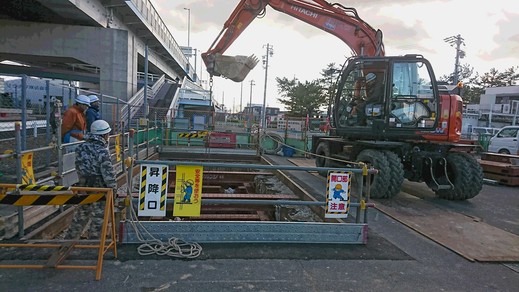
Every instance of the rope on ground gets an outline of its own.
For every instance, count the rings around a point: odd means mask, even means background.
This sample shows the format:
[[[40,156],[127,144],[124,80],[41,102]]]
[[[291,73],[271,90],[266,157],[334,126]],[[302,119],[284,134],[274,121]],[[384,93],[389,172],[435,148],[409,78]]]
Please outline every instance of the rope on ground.
[[[139,241],[143,242],[137,249],[138,253],[143,256],[154,254],[180,258],[195,258],[201,255],[202,247],[197,243],[190,243],[174,237],[171,237],[166,244],[161,240],[154,237],[144,226],[139,220],[137,215],[131,202],[131,185],[132,179],[129,172],[127,175],[127,198],[129,202],[126,207],[130,210],[130,223]],[[130,161],[131,167],[133,167],[133,161]],[[149,239],[145,239],[146,236]]]
[[[196,258],[202,253],[202,247],[197,243],[190,243],[174,237],[171,237],[166,243],[161,240],[154,237],[142,224],[138,219],[138,217],[132,205],[129,206],[130,212],[130,223],[139,241],[143,242],[137,249],[140,255],[150,255],[154,254],[182,258]],[[145,239],[146,237],[150,239]]]

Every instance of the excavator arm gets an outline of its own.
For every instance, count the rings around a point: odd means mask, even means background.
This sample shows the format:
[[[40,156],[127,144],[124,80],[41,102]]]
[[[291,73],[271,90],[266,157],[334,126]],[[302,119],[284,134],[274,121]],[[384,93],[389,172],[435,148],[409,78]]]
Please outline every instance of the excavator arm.
[[[241,0],[224,25],[222,30],[207,52],[202,53],[202,58],[210,75],[228,78],[236,82],[241,82],[255,66],[259,60],[253,55],[249,56],[227,56],[223,54],[255,18],[263,16],[266,11],[266,7],[270,6],[276,10],[294,17],[336,36],[345,42],[352,50],[355,55],[372,56],[383,56],[385,52],[382,40],[382,32],[373,28],[359,17],[356,10],[337,3],[332,4],[324,0]]]

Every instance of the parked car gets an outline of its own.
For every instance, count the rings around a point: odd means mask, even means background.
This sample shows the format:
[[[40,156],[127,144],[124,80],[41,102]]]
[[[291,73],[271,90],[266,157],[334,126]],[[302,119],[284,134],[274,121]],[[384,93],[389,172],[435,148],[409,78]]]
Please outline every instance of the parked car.
[[[488,151],[500,153],[504,154],[508,154],[519,155],[519,126],[505,126],[495,135],[491,138],[489,144]]]
[[[499,132],[500,128],[482,127],[473,127],[472,130],[472,132],[470,132],[470,139],[475,140],[481,139],[480,138],[481,135],[493,136],[497,133]]]

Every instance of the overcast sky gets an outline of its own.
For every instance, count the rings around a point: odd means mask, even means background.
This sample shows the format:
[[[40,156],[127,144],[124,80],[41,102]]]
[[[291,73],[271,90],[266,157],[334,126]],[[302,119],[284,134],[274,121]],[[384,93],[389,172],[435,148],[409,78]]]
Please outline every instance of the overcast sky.
[[[362,19],[376,29],[381,29],[384,34],[385,55],[400,55],[408,53],[422,54],[431,61],[437,77],[453,73],[456,50],[443,39],[460,34],[464,40],[466,56],[460,63],[472,65],[476,71],[482,74],[493,68],[503,71],[513,66],[519,66],[519,0],[474,1],[470,0],[396,0],[390,1],[362,0],[333,0],[346,6],[355,8]],[[267,85],[267,106],[283,106],[277,101],[278,95],[275,77],[296,78],[303,82],[319,78],[321,70],[331,63],[341,66],[347,57],[351,55],[351,49],[336,37],[299,20],[268,7],[265,17],[255,19],[236,41],[230,46],[224,55],[256,55],[260,60],[266,52],[266,43],[270,44],[273,48],[274,55],[269,58]],[[188,46],[188,17],[190,13],[190,46],[201,52],[207,51],[223,27],[224,24],[240,0],[151,0],[154,6],[180,46]],[[238,112],[241,103],[244,108],[249,103],[251,86],[249,81],[253,79],[255,84],[252,88],[252,104],[263,104],[265,80],[265,71],[260,61],[241,84],[219,77],[214,77],[213,91],[217,102],[224,102],[227,108]],[[208,74],[204,67],[200,68],[202,62],[198,53],[196,70],[199,75],[202,69],[202,79],[208,79]]]

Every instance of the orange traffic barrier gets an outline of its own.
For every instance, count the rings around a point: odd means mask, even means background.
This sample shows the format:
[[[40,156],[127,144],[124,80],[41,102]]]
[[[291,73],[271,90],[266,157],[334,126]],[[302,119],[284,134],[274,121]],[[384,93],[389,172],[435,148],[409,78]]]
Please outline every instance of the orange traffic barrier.
[[[0,268],[28,268],[41,269],[45,268],[68,269],[76,269],[95,270],[96,274],[95,279],[100,281],[101,277],[103,260],[105,253],[109,250],[113,250],[114,256],[117,257],[113,190],[109,188],[72,187],[37,185],[0,184],[0,204],[5,204],[19,206],[44,205],[81,205],[94,203],[100,201],[105,201],[105,205],[104,214],[99,243],[95,242],[82,242],[82,240],[75,240],[66,242],[58,240],[51,240],[47,243],[24,243],[20,242],[4,243],[0,243],[0,247],[38,248],[57,249],[50,257],[46,264],[0,264]],[[83,249],[98,249],[98,255],[96,265],[72,265],[62,264],[68,255],[74,248]]]

